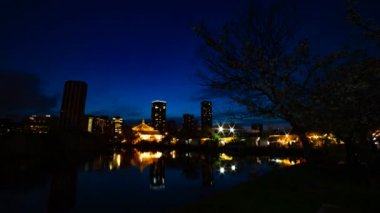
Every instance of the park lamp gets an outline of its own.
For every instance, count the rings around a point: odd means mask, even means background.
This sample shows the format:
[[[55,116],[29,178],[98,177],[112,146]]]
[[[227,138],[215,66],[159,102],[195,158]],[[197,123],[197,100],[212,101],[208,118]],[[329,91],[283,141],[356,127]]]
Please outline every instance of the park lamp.
[[[224,130],[223,126],[219,126],[218,124],[218,133],[223,133]]]

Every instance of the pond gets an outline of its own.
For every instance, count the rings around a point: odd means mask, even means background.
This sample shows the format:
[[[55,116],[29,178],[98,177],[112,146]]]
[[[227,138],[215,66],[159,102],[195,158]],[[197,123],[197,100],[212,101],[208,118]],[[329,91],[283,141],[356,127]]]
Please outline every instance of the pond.
[[[152,211],[161,212],[205,198],[215,192],[232,187],[240,183],[254,179],[272,170],[301,163],[304,159],[296,158],[280,158],[265,156],[235,156],[224,153],[209,153],[189,152],[176,150],[158,151],[142,151],[135,149],[127,149],[99,155],[95,158],[79,163],[71,163],[59,165],[54,165],[54,170],[41,160],[8,162],[2,162],[2,170],[5,171],[1,178],[0,199],[0,212],[136,212],[145,212]]]

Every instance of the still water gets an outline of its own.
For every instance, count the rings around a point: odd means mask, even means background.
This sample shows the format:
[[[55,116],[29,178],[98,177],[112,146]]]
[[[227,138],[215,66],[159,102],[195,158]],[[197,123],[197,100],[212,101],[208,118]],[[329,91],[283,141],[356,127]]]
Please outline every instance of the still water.
[[[242,182],[254,179],[272,170],[301,163],[303,159],[293,158],[279,158],[263,156],[236,156],[225,153],[202,153],[173,150],[165,151],[140,151],[136,149],[128,149],[100,155],[93,159],[76,163],[65,163],[61,165],[54,165],[55,170],[50,168],[46,162],[34,161],[23,162],[22,160],[8,164],[2,164],[2,170],[7,172],[1,176],[0,201],[0,212],[134,212],[161,212],[202,199],[217,191],[229,188]]]

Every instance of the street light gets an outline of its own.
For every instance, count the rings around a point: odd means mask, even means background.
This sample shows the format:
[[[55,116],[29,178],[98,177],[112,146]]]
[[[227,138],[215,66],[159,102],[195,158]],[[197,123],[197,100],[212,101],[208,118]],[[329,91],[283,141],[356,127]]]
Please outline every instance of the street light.
[[[218,133],[222,133],[224,130],[223,126],[218,126]]]

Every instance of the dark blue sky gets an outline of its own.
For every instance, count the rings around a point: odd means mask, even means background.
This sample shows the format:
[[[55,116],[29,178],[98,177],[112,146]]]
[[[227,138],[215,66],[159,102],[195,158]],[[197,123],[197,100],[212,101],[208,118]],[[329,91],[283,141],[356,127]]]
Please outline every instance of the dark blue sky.
[[[198,116],[200,112],[201,88],[195,74],[202,66],[196,52],[201,43],[191,30],[192,26],[202,20],[212,26],[219,26],[225,21],[235,17],[246,5],[247,1],[207,0],[177,1],[163,0],[159,1],[151,0],[132,1],[124,0],[117,1],[113,0],[73,0],[31,1],[6,0],[0,3],[1,28],[0,43],[0,70],[13,72],[20,71],[36,74],[41,80],[40,85],[43,95],[57,97],[57,104],[51,109],[54,113],[59,111],[63,87],[65,80],[83,80],[89,84],[86,113],[93,114],[121,115],[126,119],[148,119],[150,115],[150,107],[151,101],[158,99],[167,101],[167,117],[178,117],[185,113],[191,113]],[[298,10],[297,17],[302,25],[301,32],[310,38],[316,46],[322,49],[347,43],[353,35],[346,30],[352,27],[345,19],[343,0],[329,1],[295,0]],[[363,1],[365,14],[374,15],[377,11],[377,1]],[[232,106],[226,107],[223,101],[215,100],[214,106],[215,112],[220,113]]]

